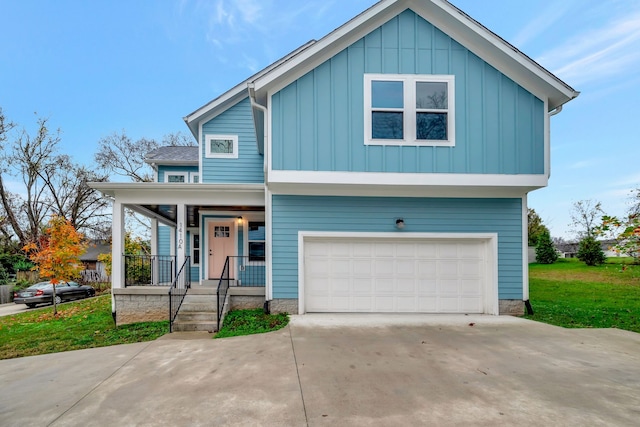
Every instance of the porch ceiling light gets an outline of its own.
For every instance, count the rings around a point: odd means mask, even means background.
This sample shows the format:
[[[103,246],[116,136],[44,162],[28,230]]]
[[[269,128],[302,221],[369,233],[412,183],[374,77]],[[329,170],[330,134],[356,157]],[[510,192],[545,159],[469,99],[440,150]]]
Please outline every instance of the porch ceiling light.
[[[403,218],[397,218],[395,222],[395,225],[397,229],[402,229],[405,227],[405,223]]]

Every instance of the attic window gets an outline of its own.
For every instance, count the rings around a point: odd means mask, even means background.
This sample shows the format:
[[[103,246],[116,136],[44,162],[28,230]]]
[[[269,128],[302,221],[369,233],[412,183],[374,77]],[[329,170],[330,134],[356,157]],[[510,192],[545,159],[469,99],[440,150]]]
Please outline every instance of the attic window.
[[[206,135],[205,139],[206,153],[206,158],[238,158],[238,135]]]
[[[455,146],[454,89],[454,75],[406,75],[368,74],[364,76],[365,145],[398,145]]]

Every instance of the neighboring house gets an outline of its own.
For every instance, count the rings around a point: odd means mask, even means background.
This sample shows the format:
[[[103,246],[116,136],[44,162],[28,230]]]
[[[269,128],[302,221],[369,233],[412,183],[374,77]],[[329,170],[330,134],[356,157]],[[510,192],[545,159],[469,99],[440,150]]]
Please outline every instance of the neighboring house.
[[[99,255],[111,253],[111,245],[98,242],[94,242],[89,244],[84,254],[80,258],[80,260],[83,264],[84,268],[81,272],[81,278],[83,282],[108,282],[110,278],[106,271],[106,265],[98,259]]]
[[[564,243],[556,244],[556,250],[560,253],[560,257],[565,258],[576,258],[579,248],[579,242],[568,242]],[[624,255],[619,252],[616,252],[612,247],[618,243],[615,239],[610,239],[608,240],[603,240],[599,241],[601,248],[604,253],[606,257],[619,257]]]
[[[156,183],[95,183],[91,186],[113,197],[113,260],[122,260],[125,206],[153,219],[152,253],[175,257],[179,269],[188,259],[192,289],[218,284],[228,258],[234,284],[253,288],[240,277],[252,270],[265,284],[252,295],[275,311],[299,314],[310,312],[389,312],[523,314],[524,301],[529,299],[527,264],[527,193],[547,185],[550,171],[550,118],[579,93],[521,52],[445,0],[383,0],[320,40],[310,42],[185,117],[199,147],[165,147],[151,153],[148,160],[156,170]],[[121,314],[144,289],[126,290],[124,263],[114,261],[112,286],[118,323],[143,318]],[[118,295],[129,295],[119,307]]]

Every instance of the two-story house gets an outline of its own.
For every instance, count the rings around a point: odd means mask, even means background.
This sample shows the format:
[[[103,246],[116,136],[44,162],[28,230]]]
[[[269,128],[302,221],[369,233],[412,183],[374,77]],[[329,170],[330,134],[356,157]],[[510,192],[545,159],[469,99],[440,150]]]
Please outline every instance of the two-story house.
[[[121,322],[137,320],[130,312],[153,314],[154,309],[143,304],[132,310],[130,300],[120,303],[119,295],[149,295],[149,288],[126,287],[123,247],[123,210],[126,206],[153,219],[153,252],[175,257],[177,269],[187,261],[192,288],[218,286],[222,276],[232,280],[233,295],[243,296],[239,288],[263,289],[246,295],[274,310],[298,314],[313,312],[394,312],[522,314],[528,295],[527,254],[527,193],[546,186],[550,175],[550,118],[578,93],[533,60],[445,0],[383,0],[320,40],[308,43],[184,118],[199,145],[195,147],[163,147],[147,158],[156,170],[157,183],[93,185],[114,198],[113,229],[113,271],[114,311]]]

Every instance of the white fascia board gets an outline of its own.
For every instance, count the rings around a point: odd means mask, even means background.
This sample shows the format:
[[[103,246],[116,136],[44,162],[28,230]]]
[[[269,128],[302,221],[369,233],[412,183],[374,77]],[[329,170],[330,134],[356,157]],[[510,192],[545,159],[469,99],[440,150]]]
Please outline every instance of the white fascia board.
[[[160,161],[151,159],[149,160],[144,160],[144,162],[149,164],[156,168],[159,166],[198,166],[198,161],[173,160],[162,160]]]
[[[548,181],[544,175],[493,175],[471,174],[421,174],[341,172],[307,172],[271,171],[268,186],[270,191],[274,194],[341,196],[400,197],[457,197],[466,198],[521,197],[527,193],[546,186]]]
[[[487,62],[542,100],[550,100],[548,107],[552,110],[578,96],[579,93],[510,44],[451,4],[442,0],[383,0],[326,36],[301,54],[263,74],[254,81],[256,91],[262,94],[266,92],[274,93],[313,69],[401,12],[409,8]]]
[[[90,187],[99,191],[106,195],[117,199],[120,203],[131,204],[175,204],[179,203],[203,205],[216,205],[239,204],[251,206],[264,206],[264,184],[205,184],[161,183],[89,183]]]

